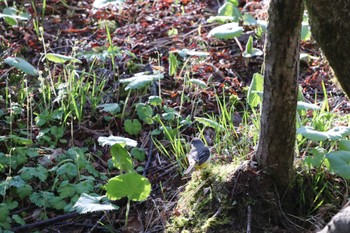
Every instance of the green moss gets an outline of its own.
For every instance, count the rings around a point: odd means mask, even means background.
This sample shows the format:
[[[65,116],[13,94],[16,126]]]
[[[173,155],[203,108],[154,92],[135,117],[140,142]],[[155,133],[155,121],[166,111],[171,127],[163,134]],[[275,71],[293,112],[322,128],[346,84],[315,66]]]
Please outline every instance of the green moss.
[[[237,165],[233,164],[229,164],[227,165],[212,165],[205,169],[193,172],[192,177],[186,187],[184,192],[180,194],[180,196],[176,210],[176,215],[173,216],[167,226],[166,232],[191,232],[195,233],[204,232],[218,232],[217,230],[223,226],[231,223],[232,222],[228,216],[230,209],[234,208],[230,200],[230,179],[230,175],[234,173]]]

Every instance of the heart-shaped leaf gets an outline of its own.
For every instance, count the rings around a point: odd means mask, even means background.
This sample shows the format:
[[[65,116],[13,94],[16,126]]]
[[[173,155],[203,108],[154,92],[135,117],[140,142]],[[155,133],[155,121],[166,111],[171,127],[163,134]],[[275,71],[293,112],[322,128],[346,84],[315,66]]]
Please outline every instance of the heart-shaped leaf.
[[[127,174],[119,175],[109,180],[106,186],[107,193],[107,197],[111,200],[118,200],[125,197],[134,201],[141,201],[146,199],[149,195],[151,191],[151,185],[148,179],[136,173],[129,173]]]
[[[338,174],[342,177],[346,179],[350,179],[350,151],[335,151],[326,155],[327,160],[328,158],[329,164],[329,169],[334,172]]]

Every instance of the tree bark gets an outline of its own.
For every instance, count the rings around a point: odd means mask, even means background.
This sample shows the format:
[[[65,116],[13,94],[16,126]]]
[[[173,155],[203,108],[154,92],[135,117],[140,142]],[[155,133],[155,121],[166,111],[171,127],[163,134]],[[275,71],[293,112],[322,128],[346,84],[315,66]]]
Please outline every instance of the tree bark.
[[[305,0],[309,15],[312,32],[312,36],[314,37],[324,53],[334,71],[341,86],[349,98],[350,96],[350,55],[349,57],[350,49],[350,22],[349,24],[350,16],[350,0],[335,0],[331,1],[327,0]]]
[[[269,21],[266,38],[265,55],[264,88],[259,141],[256,156],[260,167],[267,171],[280,191],[284,191],[290,183],[293,177],[293,162],[295,145],[296,127],[296,114],[298,87],[297,81],[299,62],[299,46],[301,25],[303,9],[303,0],[271,0],[269,10]]]

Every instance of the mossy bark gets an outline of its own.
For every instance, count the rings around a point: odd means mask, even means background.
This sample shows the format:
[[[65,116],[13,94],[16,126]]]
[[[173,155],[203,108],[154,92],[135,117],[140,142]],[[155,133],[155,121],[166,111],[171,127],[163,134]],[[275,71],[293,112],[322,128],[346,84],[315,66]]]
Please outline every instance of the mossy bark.
[[[337,78],[342,88],[349,98],[350,96],[350,22],[350,0],[335,0],[331,1],[327,0],[305,0],[310,20],[312,34],[321,48],[334,71]]]
[[[284,192],[293,179],[293,164],[295,144],[296,124],[296,114],[298,86],[297,82],[299,62],[299,45],[303,6],[303,0],[271,0],[269,11],[269,21],[266,38],[265,57],[264,88],[259,143],[256,156],[260,166],[269,173],[280,191]]]

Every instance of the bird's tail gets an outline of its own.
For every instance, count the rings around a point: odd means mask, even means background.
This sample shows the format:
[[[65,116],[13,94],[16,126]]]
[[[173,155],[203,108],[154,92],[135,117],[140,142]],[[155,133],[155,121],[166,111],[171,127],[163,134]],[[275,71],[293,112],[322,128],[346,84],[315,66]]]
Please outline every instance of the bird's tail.
[[[191,172],[195,165],[196,164],[193,164],[191,165],[186,169],[184,173],[185,175]]]

